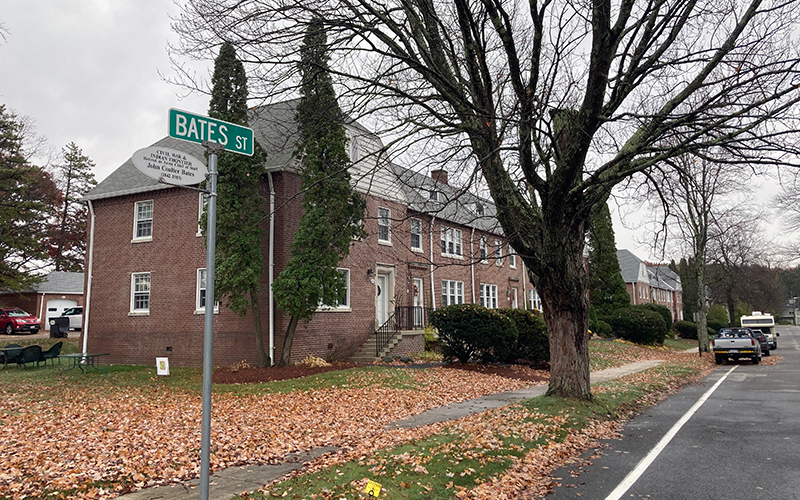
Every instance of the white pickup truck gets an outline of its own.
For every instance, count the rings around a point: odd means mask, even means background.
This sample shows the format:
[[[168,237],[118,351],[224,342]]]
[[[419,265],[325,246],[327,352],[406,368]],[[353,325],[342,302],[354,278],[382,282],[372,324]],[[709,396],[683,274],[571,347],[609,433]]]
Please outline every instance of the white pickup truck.
[[[69,317],[69,329],[80,330],[82,329],[82,320],[83,306],[76,306],[66,310],[62,313],[62,317]]]
[[[758,364],[761,360],[762,354],[761,344],[752,334],[750,328],[723,328],[719,332],[716,338],[712,339],[712,349],[714,353],[716,364],[720,364],[730,358],[736,360],[743,358],[750,358],[754,364]]]

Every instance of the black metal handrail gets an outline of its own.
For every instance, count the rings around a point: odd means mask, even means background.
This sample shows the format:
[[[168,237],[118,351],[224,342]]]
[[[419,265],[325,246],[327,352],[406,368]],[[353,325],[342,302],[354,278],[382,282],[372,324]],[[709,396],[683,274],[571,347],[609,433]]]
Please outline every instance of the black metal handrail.
[[[395,314],[393,314],[375,331],[376,339],[376,357],[380,356],[380,352],[389,342],[394,336],[397,331],[395,318]]]
[[[399,330],[422,330],[427,326],[430,313],[433,309],[419,306],[397,306],[395,309],[396,323]]]

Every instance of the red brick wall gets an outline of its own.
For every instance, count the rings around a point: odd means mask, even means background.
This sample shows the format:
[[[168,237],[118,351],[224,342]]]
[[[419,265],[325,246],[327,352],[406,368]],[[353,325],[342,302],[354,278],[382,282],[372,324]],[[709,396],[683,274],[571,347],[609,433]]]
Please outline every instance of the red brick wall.
[[[151,364],[160,356],[169,357],[172,366],[202,366],[204,315],[195,313],[196,269],[205,267],[205,252],[202,238],[197,236],[198,194],[190,190],[166,189],[153,192],[95,201],[95,243],[88,339],[90,351],[111,353],[109,363]],[[413,305],[413,277],[423,277],[424,306],[431,307],[430,217],[407,212],[402,204],[370,196],[364,221],[368,236],[360,241],[354,241],[350,254],[339,266],[350,270],[350,310],[319,311],[310,323],[297,325],[291,359],[297,361],[311,355],[327,359],[341,359],[351,356],[373,333],[376,326],[376,285],[368,270],[384,269],[394,274],[394,289],[389,291],[393,305]],[[437,219],[433,228],[433,263],[435,304],[441,307],[441,279],[464,281],[464,301],[478,303],[479,283],[498,285],[498,307],[510,307],[512,298],[507,293],[512,286],[518,288],[519,307],[524,305],[522,283],[524,269],[518,257],[516,269],[511,269],[507,261],[508,247],[503,247],[504,262],[496,266],[493,253],[495,236],[489,236],[489,259],[487,264],[478,262],[478,240],[481,234],[461,226],[463,258],[442,257],[440,249],[441,220]],[[223,301],[214,323],[213,366],[223,366],[245,361],[253,366],[257,360],[252,315],[241,318],[227,309]],[[278,172],[273,174],[275,194],[275,278],[285,266],[291,256],[291,245],[301,214],[300,178],[294,173]],[[150,312],[147,316],[130,315],[131,274],[135,272],[151,272]],[[154,201],[152,241],[132,243],[135,201]],[[259,299],[265,347],[268,347],[269,321],[268,281],[269,221],[265,220],[262,226],[265,235],[262,247],[264,268]],[[377,207],[389,208],[392,219],[391,245],[379,244],[377,237]],[[410,216],[423,220],[422,252],[413,252],[410,247]],[[280,358],[288,317],[275,310],[275,359]],[[423,349],[424,343],[408,341],[403,349]],[[265,177],[261,193],[268,199],[269,189]],[[473,296],[471,271],[475,274]],[[474,252],[474,266],[469,249]]]

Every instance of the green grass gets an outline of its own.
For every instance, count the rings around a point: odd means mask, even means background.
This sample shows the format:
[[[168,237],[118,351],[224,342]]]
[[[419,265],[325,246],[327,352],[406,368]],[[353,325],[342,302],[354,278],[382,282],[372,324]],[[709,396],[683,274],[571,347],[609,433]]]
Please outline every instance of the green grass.
[[[697,349],[698,345],[698,341],[690,339],[671,339],[667,338],[669,339],[665,339],[664,345],[669,348],[674,350],[681,351],[693,348]]]
[[[503,408],[499,414],[488,413],[479,417],[481,421],[471,433],[462,431],[455,425],[446,427],[441,433],[340,464],[319,472],[300,476],[272,485],[268,491],[238,498],[266,499],[283,496],[294,499],[347,498],[368,498],[363,492],[366,480],[371,480],[382,485],[380,497],[388,500],[412,498],[452,499],[459,488],[471,489],[479,484],[493,481],[514,465],[514,460],[547,443],[564,441],[569,429],[582,429],[591,420],[617,419],[644,405],[641,398],[651,392],[664,388],[670,380],[690,374],[695,370],[687,364],[668,363],[649,370],[652,375],[642,382],[620,379],[597,385],[601,388],[590,403],[551,397],[532,398],[519,405]],[[554,425],[555,417],[561,417],[560,423]],[[530,432],[534,427],[540,432]]]

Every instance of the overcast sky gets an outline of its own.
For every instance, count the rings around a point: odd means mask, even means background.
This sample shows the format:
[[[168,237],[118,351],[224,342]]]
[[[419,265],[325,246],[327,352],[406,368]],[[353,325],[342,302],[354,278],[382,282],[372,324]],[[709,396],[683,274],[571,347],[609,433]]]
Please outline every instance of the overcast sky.
[[[200,96],[179,100],[176,94],[181,90],[162,80],[158,71],[169,75],[170,69],[166,46],[169,39],[176,39],[171,32],[169,15],[178,13],[172,0],[2,0],[0,22],[7,32],[4,41],[0,39],[0,102],[19,115],[32,117],[39,134],[46,136],[50,145],[58,150],[73,141],[96,163],[96,179],[101,180],[129,158],[135,150],[148,146],[167,134],[167,114],[170,106],[206,115],[209,99]]]
[[[207,115],[208,99],[204,95],[179,99],[180,89],[164,81],[159,74],[172,74],[166,48],[168,41],[177,39],[170,29],[170,16],[179,13],[172,0],[1,0],[0,21],[6,31],[5,40],[0,39],[0,102],[19,115],[32,117],[39,134],[47,137],[49,145],[57,150],[74,141],[96,165],[95,177],[101,181],[139,149],[148,146],[167,135],[167,115],[170,107]],[[656,260],[658,256],[651,256],[646,246],[636,244],[635,233],[614,221],[618,248],[629,248],[641,258]],[[207,75],[210,66],[196,66],[195,70]],[[635,227],[636,221],[628,220],[628,226]]]

